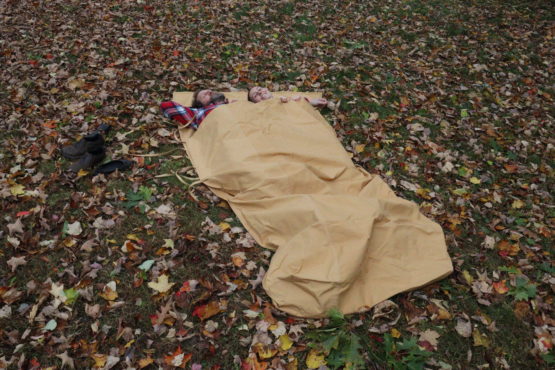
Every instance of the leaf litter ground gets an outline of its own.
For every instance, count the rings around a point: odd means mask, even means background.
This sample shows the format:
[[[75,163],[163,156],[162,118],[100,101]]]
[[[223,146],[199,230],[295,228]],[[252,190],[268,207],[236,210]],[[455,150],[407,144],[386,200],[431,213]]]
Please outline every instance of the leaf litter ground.
[[[553,217],[554,43],[553,2],[540,1],[318,1],[189,1],[134,1],[4,1],[1,6],[0,103],[2,243],[0,249],[0,368],[241,368],[245,369],[338,367],[381,368],[547,368],[553,365]],[[175,135],[175,126],[161,117],[156,106],[179,90],[243,88],[258,83],[276,90],[322,91],[333,103],[324,113],[356,163],[383,177],[399,195],[419,203],[423,212],[443,226],[456,272],[448,278],[414,292],[397,295],[367,313],[345,317],[335,312],[326,320],[301,320],[274,310],[260,283],[272,254],[254,243],[227,205],[201,186],[195,189],[196,202],[174,175],[195,176],[182,170],[190,165]],[[58,150],[103,123],[114,126],[108,138],[108,158],[128,158],[139,162],[131,172],[93,177],[81,172],[75,179],[65,173],[69,163],[59,157]]]

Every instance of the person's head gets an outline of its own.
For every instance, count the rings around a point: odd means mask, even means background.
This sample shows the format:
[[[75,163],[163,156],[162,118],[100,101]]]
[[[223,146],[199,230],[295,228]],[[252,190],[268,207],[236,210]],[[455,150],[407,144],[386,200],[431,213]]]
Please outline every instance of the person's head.
[[[257,86],[250,88],[248,91],[248,100],[254,103],[257,103],[266,100],[271,99],[273,96],[271,92],[266,88],[260,87],[261,86]]]
[[[224,94],[220,92],[215,92],[209,89],[197,90],[193,95],[193,100],[191,106],[193,108],[201,108],[210,105],[210,104],[225,103],[226,99]]]

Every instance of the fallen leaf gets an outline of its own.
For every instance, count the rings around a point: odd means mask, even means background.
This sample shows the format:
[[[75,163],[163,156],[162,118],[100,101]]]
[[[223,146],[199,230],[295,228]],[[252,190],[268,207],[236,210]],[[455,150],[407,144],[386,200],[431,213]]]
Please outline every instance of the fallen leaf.
[[[516,243],[512,243],[506,240],[501,240],[497,245],[498,253],[499,255],[504,257],[509,256],[515,256],[519,253],[520,249],[519,245]]]
[[[22,257],[11,257],[7,262],[7,263],[9,267],[10,265],[12,273],[13,271],[14,273],[18,266],[25,265],[27,262],[24,256],[20,256]]]
[[[477,329],[474,329],[472,333],[473,340],[474,342],[474,346],[482,346],[486,348],[489,348],[490,344],[490,340]]]
[[[95,353],[96,354],[92,354],[91,358],[93,359],[95,363],[93,367],[98,368],[104,368],[105,365],[107,360],[107,356],[108,355]]]
[[[104,286],[103,290],[99,295],[106,300],[111,301],[115,300],[118,296],[117,292],[116,291],[116,282],[112,281],[110,282]]]
[[[81,225],[79,221],[75,221],[74,223],[68,224],[67,230],[67,234],[74,236],[80,235],[82,233],[82,229]]]
[[[433,330],[429,329],[420,334],[418,344],[419,344],[426,342],[432,347],[428,347],[434,350],[434,351],[437,350],[438,339],[440,336],[440,334]]]
[[[512,208],[517,209],[523,208],[522,207],[526,204],[523,201],[519,200],[515,200],[512,204]]]
[[[98,229],[109,229],[114,227],[115,225],[115,221],[112,219],[104,219],[101,217],[97,217],[99,218],[96,218],[92,226]]]
[[[235,266],[239,267],[243,266],[245,262],[246,256],[244,252],[237,252],[231,255],[232,261]]]
[[[306,366],[310,369],[316,369],[322,366],[326,365],[325,355],[319,352],[315,349],[311,349],[306,359]]]
[[[156,261],[152,260],[146,260],[138,266],[139,269],[144,271],[147,272],[148,272],[154,263]]]
[[[68,354],[66,350],[64,353],[56,355],[56,357],[57,357],[62,360],[62,369],[66,366],[68,366],[73,369],[75,368],[74,363],[74,361]]]
[[[49,320],[47,324],[44,326],[42,330],[45,331],[52,331],[56,329],[57,325],[57,324],[56,320],[52,319],[50,320]]]
[[[258,354],[258,355],[261,360],[272,358],[274,356],[278,353],[277,349],[271,347],[271,346],[260,343],[258,343],[253,346],[254,351]]]
[[[51,294],[57,299],[58,299],[62,302],[65,302],[67,298],[64,293],[64,285],[62,284],[58,285],[57,283],[52,283],[49,292]]]
[[[503,280],[499,282],[495,282],[492,284],[494,289],[500,294],[504,294],[508,292],[509,290],[509,289],[505,282],[507,281],[505,280]]]
[[[474,280],[474,279],[470,273],[466,270],[463,271],[463,276],[466,281],[469,285],[473,285],[472,284]]]
[[[171,289],[171,287],[175,284],[173,283],[169,283],[168,278],[169,277],[165,274],[159,276],[156,282],[153,281],[148,283],[147,285],[154,290],[160,293],[164,293]]]
[[[193,316],[197,316],[200,320],[205,320],[221,312],[226,309],[226,305],[222,305],[219,301],[212,301],[207,304],[196,307],[192,314]]]
[[[10,186],[10,191],[13,196],[16,196],[25,194],[24,186],[19,184],[17,184],[11,187]]]
[[[19,247],[20,243],[21,243],[19,239],[9,236],[7,236],[7,240],[12,246],[16,248]]]
[[[455,329],[459,335],[466,338],[470,337],[472,334],[472,326],[471,322],[463,319],[458,318],[455,327]]]
[[[97,319],[100,315],[100,305],[98,304],[93,305],[85,304],[85,313],[89,316],[94,319]]]
[[[178,346],[178,348],[170,355],[164,356],[164,362],[168,365],[176,367],[185,368],[186,364],[189,362],[192,357],[192,354],[184,354],[180,346]]]
[[[230,224],[226,222],[222,222],[219,224],[218,225],[222,231],[225,231],[231,228]]]
[[[140,360],[139,361],[139,366],[141,369],[146,367],[151,364],[155,362],[154,361],[151,357],[146,357],[148,358],[144,358]]]
[[[70,89],[75,90],[75,89],[83,87],[85,85],[85,81],[82,79],[71,79],[73,80],[69,80],[67,84]]]
[[[289,336],[286,334],[284,334],[279,337],[279,346],[280,350],[285,351],[289,350],[292,347],[293,343]]]
[[[23,234],[24,230],[23,229],[23,223],[22,223],[20,218],[16,218],[18,219],[12,224],[9,224],[7,225],[9,234],[11,235],[14,233],[18,233]]]

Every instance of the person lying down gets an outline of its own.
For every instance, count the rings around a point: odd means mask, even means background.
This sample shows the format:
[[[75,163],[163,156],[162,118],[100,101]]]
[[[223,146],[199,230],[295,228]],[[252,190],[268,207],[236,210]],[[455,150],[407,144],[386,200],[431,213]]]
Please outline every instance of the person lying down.
[[[236,102],[236,100],[229,101],[226,97],[224,93],[214,91],[210,89],[197,90],[193,95],[193,99],[190,107],[186,107],[173,101],[164,101],[159,105],[163,115],[167,118],[175,120],[182,125],[197,130],[200,125],[207,115],[219,106]],[[273,95],[267,88],[256,86],[248,89],[248,101],[254,103],[258,103],[262,101],[272,99]],[[280,96],[280,102],[285,103],[292,101],[299,102],[302,98],[313,106],[317,108],[324,108],[329,102],[324,98],[320,98],[310,99],[299,95],[291,98]]]
[[[284,99],[262,87],[256,87],[249,90],[250,102],[232,103],[221,93],[204,90],[198,92],[191,107],[184,107],[170,102],[167,116],[204,125],[197,133],[187,129],[179,130],[181,140],[201,182],[228,204],[241,223],[259,245],[275,251],[261,283],[275,307],[291,315],[303,317],[325,317],[330,309],[337,309],[345,314],[364,311],[398,293],[420,287],[448,275],[452,268],[441,226],[421,214],[417,204],[397,197],[385,181],[353,163],[351,155],[344,147],[329,122],[308,104],[304,97]],[[312,105],[321,106],[325,101],[308,99]],[[211,114],[206,123],[202,123],[207,114]]]

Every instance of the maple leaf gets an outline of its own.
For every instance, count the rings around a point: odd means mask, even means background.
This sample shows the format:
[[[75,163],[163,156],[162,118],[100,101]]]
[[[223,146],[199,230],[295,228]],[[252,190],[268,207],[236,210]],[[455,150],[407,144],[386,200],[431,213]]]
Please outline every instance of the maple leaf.
[[[27,262],[24,256],[20,256],[22,257],[14,257],[10,258],[7,262],[7,263],[9,267],[10,265],[12,273],[13,271],[14,273],[18,266],[25,265]]]
[[[20,218],[16,218],[18,219],[12,224],[9,224],[7,225],[9,234],[11,235],[14,233],[18,233],[23,234],[24,230],[23,229],[23,223],[22,223]]]
[[[425,344],[424,347],[429,350],[437,350],[438,339],[440,336],[440,334],[433,330],[429,329],[420,334],[418,342],[419,345]]]
[[[62,369],[66,366],[68,366],[73,369],[75,368],[74,361],[68,354],[67,351],[64,351],[64,353],[56,355],[56,357],[57,357],[62,360]]]
[[[156,282],[153,281],[148,283],[147,285],[151,288],[159,293],[164,293],[170,290],[174,283],[169,283],[168,279],[168,275],[164,274],[159,276]]]
[[[16,196],[25,194],[25,189],[23,185],[17,184],[10,188],[10,191],[12,195]]]
[[[506,280],[503,280],[499,282],[495,282],[492,284],[495,290],[500,294],[504,294],[508,292],[509,290],[509,289],[505,283]]]
[[[186,364],[189,362],[192,357],[192,354],[184,354],[180,346],[178,346],[178,348],[170,355],[168,355],[164,356],[164,362],[168,365],[170,365],[176,367],[185,368]]]

